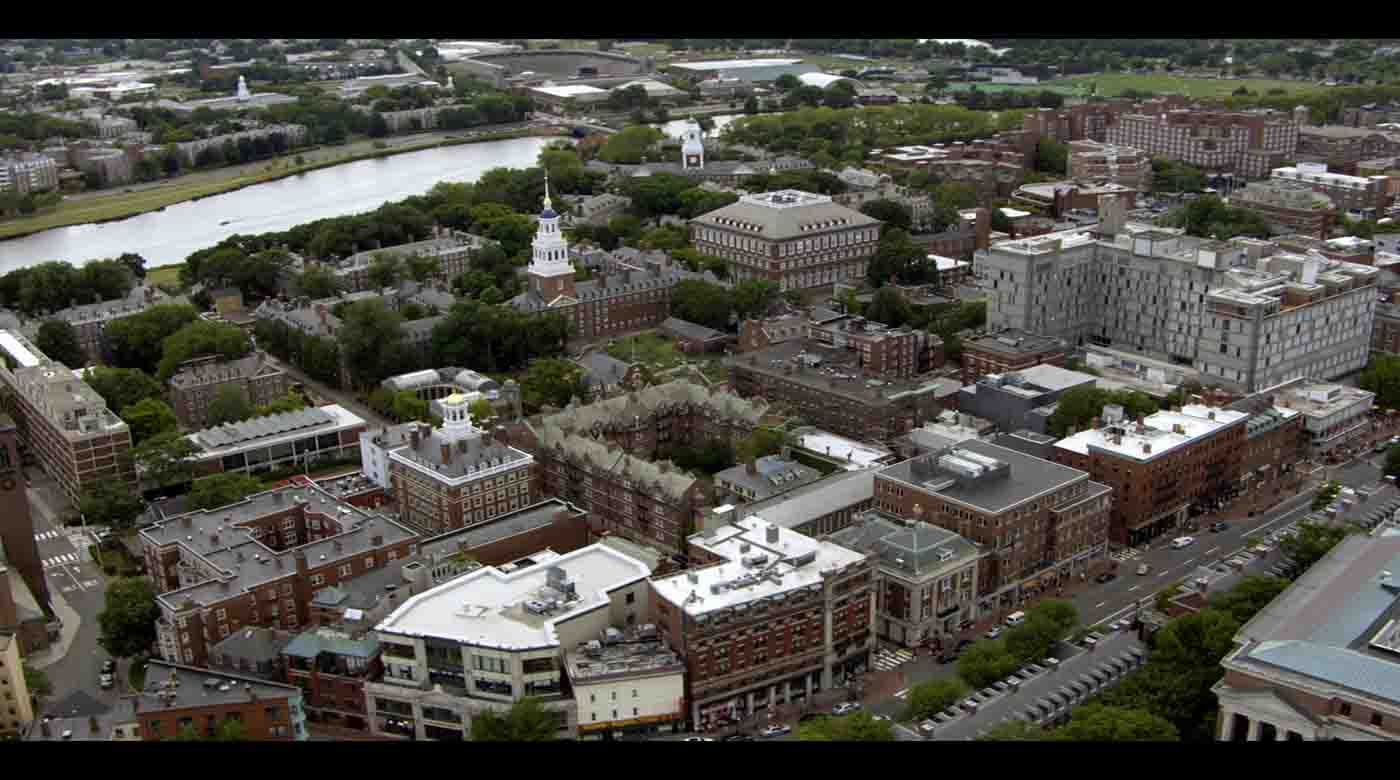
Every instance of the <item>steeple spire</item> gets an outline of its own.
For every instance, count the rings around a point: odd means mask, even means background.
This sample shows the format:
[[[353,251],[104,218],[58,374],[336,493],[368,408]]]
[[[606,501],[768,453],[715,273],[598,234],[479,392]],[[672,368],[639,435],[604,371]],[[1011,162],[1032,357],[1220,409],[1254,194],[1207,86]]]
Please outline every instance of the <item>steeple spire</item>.
[[[552,202],[549,193],[548,171],[546,167],[544,176],[545,184],[545,192],[543,206],[545,211],[552,211]]]

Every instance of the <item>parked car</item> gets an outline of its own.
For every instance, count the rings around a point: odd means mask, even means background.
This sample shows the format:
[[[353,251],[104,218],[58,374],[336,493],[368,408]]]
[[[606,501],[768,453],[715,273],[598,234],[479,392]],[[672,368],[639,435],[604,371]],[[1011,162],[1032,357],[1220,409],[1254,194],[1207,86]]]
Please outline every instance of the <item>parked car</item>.
[[[1104,584],[1113,581],[1117,575],[1110,571],[1106,571],[1096,576],[1095,581],[1100,584]]]
[[[761,736],[768,738],[773,738],[786,735],[791,733],[791,727],[785,724],[776,724],[765,728],[761,732]]]
[[[753,737],[745,734],[734,734],[725,737],[720,741],[754,741]]]
[[[116,666],[114,659],[106,659],[102,664],[101,669],[101,673],[106,674],[114,674]]]
[[[1137,567],[1137,575],[1144,576],[1148,574],[1150,570],[1149,564],[1143,563]]]
[[[1172,549],[1183,549],[1193,544],[1195,541],[1194,537],[1188,536],[1175,538],[1171,543]]]
[[[1220,521],[1211,525],[1209,530],[1214,533],[1222,532],[1228,530],[1230,527],[1227,522]]]
[[[693,742],[710,742],[717,741],[713,738],[703,737],[688,737],[682,741]]]
[[[993,628],[985,635],[987,639],[996,639],[1002,634],[1003,630],[1000,626]]]
[[[876,721],[887,722],[892,722],[892,718],[888,716],[884,715],[877,715],[872,716],[872,720]]]
[[[843,716],[859,710],[863,707],[859,702],[844,702],[836,705],[833,709],[833,714],[837,716]]]
[[[109,673],[105,673],[100,676],[100,687],[105,690],[114,687],[114,676]]]

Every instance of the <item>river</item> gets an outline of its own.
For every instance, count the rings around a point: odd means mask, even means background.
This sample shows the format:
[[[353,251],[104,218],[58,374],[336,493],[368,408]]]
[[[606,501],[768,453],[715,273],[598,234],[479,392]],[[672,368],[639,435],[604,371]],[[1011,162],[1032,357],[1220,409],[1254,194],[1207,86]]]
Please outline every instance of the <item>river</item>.
[[[211,247],[230,236],[283,231],[310,221],[371,211],[385,203],[424,193],[440,181],[473,182],[492,167],[526,168],[534,165],[542,148],[561,138],[531,137],[436,148],[334,166],[198,200],[171,205],[164,209],[113,222],[63,227],[0,242],[0,273],[56,259],[77,264],[132,252],[142,255],[150,267],[178,263],[195,251]]]

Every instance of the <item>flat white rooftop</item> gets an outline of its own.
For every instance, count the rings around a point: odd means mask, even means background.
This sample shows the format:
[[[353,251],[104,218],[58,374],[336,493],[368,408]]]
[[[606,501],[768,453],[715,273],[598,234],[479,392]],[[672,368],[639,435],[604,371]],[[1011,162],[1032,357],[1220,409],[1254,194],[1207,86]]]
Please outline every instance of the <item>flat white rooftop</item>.
[[[21,367],[32,367],[40,364],[39,358],[19,341],[15,334],[7,330],[0,330],[0,345],[16,362]]]
[[[881,460],[892,455],[889,451],[826,432],[816,432],[799,435],[798,440],[798,447],[839,460],[845,461],[844,468],[850,472],[873,467]]]
[[[1095,430],[1084,431],[1056,442],[1056,447],[1088,455],[1091,447],[1140,461],[1146,461],[1209,435],[1228,425],[1248,417],[1246,412],[1222,409],[1193,404],[1183,407],[1181,412],[1161,411],[1145,418],[1143,432],[1139,433],[1135,421],[1127,420]],[[1121,430],[1121,436],[1113,432]]]
[[[558,647],[557,624],[593,610],[608,607],[611,592],[651,576],[651,569],[644,563],[600,542],[530,567],[505,573],[496,567],[484,567],[411,598],[376,626],[376,631],[409,636],[437,638],[475,646],[515,651]],[[561,568],[573,586],[577,597],[545,616],[527,611],[525,602],[541,600],[548,588],[547,573],[551,567]]]
[[[1095,377],[1090,374],[1071,370],[1048,364],[1039,364],[1016,372],[1028,382],[1039,387],[1052,391],[1063,390],[1083,384],[1093,383]]]
[[[567,97],[583,95],[606,95],[607,91],[599,88],[586,85],[565,85],[563,86],[545,86],[532,88],[535,91],[558,97]]]
[[[970,263],[947,257],[933,254],[928,254],[927,258],[935,263],[937,270],[942,271],[946,271],[964,267],[970,267]]]
[[[652,586],[658,595],[692,616],[700,616],[726,608],[747,609],[749,603],[760,599],[779,598],[806,588],[822,588],[822,572],[845,567],[863,561],[866,555],[768,523],[755,515],[689,538],[689,543],[727,559],[724,563],[652,581]],[[769,541],[769,529],[777,529],[776,541]]]

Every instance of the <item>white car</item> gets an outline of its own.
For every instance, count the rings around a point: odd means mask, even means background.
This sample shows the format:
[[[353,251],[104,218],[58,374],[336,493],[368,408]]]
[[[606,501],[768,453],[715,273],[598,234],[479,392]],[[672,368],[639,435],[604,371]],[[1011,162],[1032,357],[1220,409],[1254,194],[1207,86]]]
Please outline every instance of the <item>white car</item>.
[[[683,740],[689,742],[711,742],[716,741],[714,738],[698,737],[690,737]]]
[[[1000,627],[995,627],[986,634],[986,639],[995,639],[999,637],[1004,630]]]
[[[1195,542],[1194,537],[1188,536],[1175,538],[1171,543],[1171,547],[1174,549],[1182,549],[1191,545]]]
[[[768,738],[783,736],[791,733],[791,727],[784,724],[778,724],[767,727],[761,731],[761,736]]]
[[[861,704],[854,702],[844,702],[836,705],[833,709],[833,714],[837,716],[842,716],[857,711],[861,709]]]

